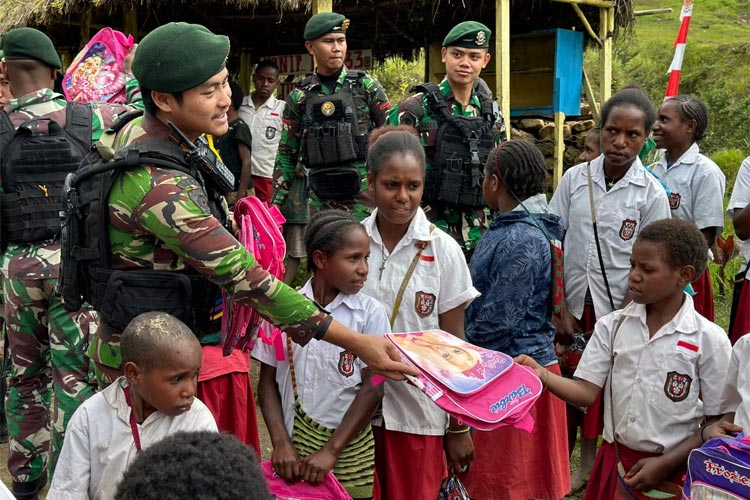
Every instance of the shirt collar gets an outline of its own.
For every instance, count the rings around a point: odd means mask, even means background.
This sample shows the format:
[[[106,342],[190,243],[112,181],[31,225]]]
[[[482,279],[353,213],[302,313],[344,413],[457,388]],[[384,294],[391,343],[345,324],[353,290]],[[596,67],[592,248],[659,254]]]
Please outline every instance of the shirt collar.
[[[640,186],[645,186],[647,173],[639,158],[636,157],[633,163],[618,184],[623,183],[622,185],[630,183]],[[592,181],[604,188],[604,156],[603,154],[590,162]],[[580,174],[587,178],[587,169],[584,163]],[[618,188],[616,186],[611,189]]]
[[[548,213],[548,204],[546,196],[544,193],[539,193],[521,201],[523,205],[520,204],[511,210],[514,211],[527,211],[533,213]]]
[[[397,246],[410,244],[412,240],[423,241],[430,241],[435,237],[434,233],[431,229],[432,225],[428,220],[422,208],[418,207],[417,211],[409,226],[405,235]],[[362,222],[368,235],[373,242],[382,245],[382,239],[377,228],[376,219],[378,210],[376,208],[368,218]]]
[[[272,94],[258,109],[266,107],[271,109],[275,108],[276,104],[277,98]],[[256,110],[256,107],[252,99],[252,95],[248,95],[243,99],[243,104],[248,106],[254,110]]]
[[[680,164],[690,165],[695,163],[698,159],[700,153],[700,149],[697,143],[693,143],[680,157],[669,166],[670,169]],[[666,150],[660,150],[660,157],[657,163],[662,165],[666,172],[668,165],[667,155]]]
[[[171,129],[157,118],[149,113],[144,113],[141,123],[141,126],[146,133],[149,139],[154,139],[153,138],[165,140],[169,138],[172,132]]]
[[[339,292],[335,298],[330,303],[323,308],[330,312],[334,310],[343,304],[351,310],[357,309],[358,301],[356,294],[352,295]],[[309,279],[299,291],[299,293],[311,300],[315,301],[312,285],[312,279]]]
[[[671,332],[686,334],[690,334],[698,331],[698,323],[692,297],[688,293],[684,292],[685,300],[675,316],[662,328],[667,327]],[[646,305],[630,302],[622,311],[622,315],[627,316],[636,317],[640,319],[643,325],[646,325]]]
[[[439,87],[441,94],[445,97],[446,102],[455,103],[455,99],[447,77],[443,77],[445,78],[440,82]],[[481,103],[476,93],[475,88],[472,88],[471,96],[468,105],[466,106],[461,105],[463,112],[470,106],[478,110],[481,109]]]
[[[17,98],[11,99],[9,102],[9,106],[10,112],[15,112],[22,108],[32,105],[47,102],[56,99],[65,99],[62,95],[53,91],[52,89],[44,88]]]

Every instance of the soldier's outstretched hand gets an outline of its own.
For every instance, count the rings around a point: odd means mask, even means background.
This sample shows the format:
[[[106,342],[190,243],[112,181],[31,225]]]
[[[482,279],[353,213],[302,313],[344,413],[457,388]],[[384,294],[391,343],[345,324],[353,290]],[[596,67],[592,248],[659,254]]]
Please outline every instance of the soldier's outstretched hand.
[[[418,371],[413,367],[402,362],[401,355],[391,343],[383,337],[379,337],[366,335],[361,335],[364,341],[364,345],[354,352],[375,372],[393,380],[405,380],[403,374],[418,375]]]

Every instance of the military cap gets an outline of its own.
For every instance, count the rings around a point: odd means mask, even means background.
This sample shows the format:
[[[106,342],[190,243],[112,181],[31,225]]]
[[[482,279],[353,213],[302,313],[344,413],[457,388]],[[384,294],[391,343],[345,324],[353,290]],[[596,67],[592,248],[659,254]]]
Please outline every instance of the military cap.
[[[133,73],[143,87],[160,92],[178,93],[196,87],[214,76],[225,66],[229,50],[229,40],[226,36],[214,34],[202,25],[179,22],[173,22],[158,27],[143,38],[137,48],[132,66]]]
[[[0,48],[2,48],[6,60],[37,60],[53,68],[61,69],[61,62],[59,56],[50,38],[45,34],[37,29],[25,27],[13,29],[4,34],[0,42]]]
[[[337,13],[319,13],[310,18],[306,24],[304,31],[304,37],[305,41],[311,41],[331,32],[336,33],[345,33],[349,26],[350,22],[345,16]]]
[[[442,44],[443,47],[454,46],[468,48],[489,48],[489,40],[492,33],[488,27],[481,23],[473,21],[465,21],[455,26],[446,36]]]

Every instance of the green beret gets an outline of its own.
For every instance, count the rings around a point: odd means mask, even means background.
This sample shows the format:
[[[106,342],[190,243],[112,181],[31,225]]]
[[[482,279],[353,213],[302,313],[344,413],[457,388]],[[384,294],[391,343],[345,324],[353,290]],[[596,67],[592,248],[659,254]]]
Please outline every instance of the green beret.
[[[226,36],[214,34],[203,26],[181,22],[173,22],[161,26],[146,35],[138,45],[132,66],[133,73],[143,87],[160,92],[177,93],[197,87],[221,71],[225,65],[229,52],[229,40]]]
[[[304,31],[304,37],[305,41],[311,41],[331,32],[338,33],[345,33],[349,26],[350,22],[345,16],[337,13],[330,13],[326,12],[317,14],[310,18],[306,24]]]
[[[468,48],[489,48],[489,42],[492,32],[488,27],[481,23],[473,21],[465,21],[455,26],[446,36],[442,44],[443,47],[454,46]]]
[[[0,43],[0,48],[2,48],[6,60],[36,60],[44,63],[52,68],[61,69],[61,62],[59,56],[51,40],[47,35],[36,29],[25,27],[9,30],[3,37]]]

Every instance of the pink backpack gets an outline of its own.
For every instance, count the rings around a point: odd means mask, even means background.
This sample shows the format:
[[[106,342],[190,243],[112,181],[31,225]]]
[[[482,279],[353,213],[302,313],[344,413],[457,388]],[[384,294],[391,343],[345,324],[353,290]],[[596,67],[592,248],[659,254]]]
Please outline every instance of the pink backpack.
[[[234,219],[239,228],[239,241],[254,256],[257,263],[275,277],[281,279],[285,273],[283,261],[286,251],[286,245],[282,235],[282,225],[286,221],[276,205],[269,206],[252,195],[238,200],[234,208]],[[259,333],[265,342],[271,344],[278,336],[279,330],[261,317],[255,310],[249,307],[234,304],[231,297],[224,291],[225,310],[222,319],[222,330],[224,355],[228,355],[236,347],[246,351],[251,350]],[[280,359],[284,359],[282,345]]]
[[[352,500],[352,498],[334,476],[331,472],[327,473],[323,482],[317,485],[313,485],[302,481],[290,484],[276,474],[271,461],[266,461],[261,464],[261,468],[265,477],[269,490],[275,500]]]
[[[416,367],[420,373],[418,377],[406,376],[409,380],[440,407],[460,421],[480,430],[491,430],[508,424],[529,431],[533,429],[534,423],[529,411],[542,392],[542,384],[531,368],[516,364],[512,358],[500,352],[489,350],[467,343],[442,330],[427,330],[420,332],[386,334],[386,338],[393,343],[408,363]]]
[[[67,100],[81,103],[96,102],[125,103],[126,99],[125,87],[126,77],[122,72],[123,61],[134,44],[133,37],[108,28],[104,28],[95,35],[78,54],[68,68],[63,79],[62,86]]]

